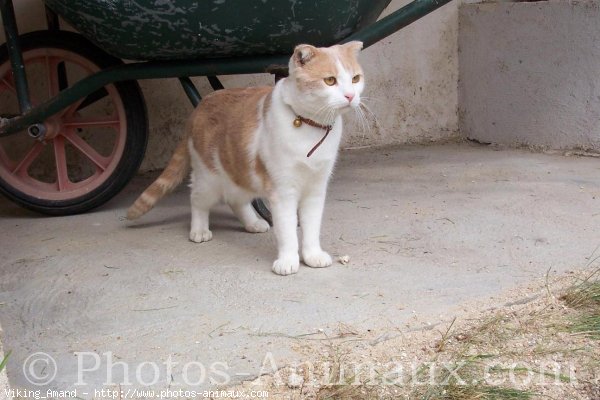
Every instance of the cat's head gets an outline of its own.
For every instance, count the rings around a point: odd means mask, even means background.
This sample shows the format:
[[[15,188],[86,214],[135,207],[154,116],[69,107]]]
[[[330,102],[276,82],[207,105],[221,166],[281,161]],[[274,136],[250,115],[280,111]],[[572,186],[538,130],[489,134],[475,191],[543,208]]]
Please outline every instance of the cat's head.
[[[358,61],[358,55],[364,44],[358,41],[354,41],[341,45],[336,45],[325,48],[319,48],[305,44],[297,45],[289,63],[289,75],[296,87],[296,93],[309,103],[314,112],[323,113],[327,117],[338,115],[353,108],[358,107],[361,101],[360,97],[364,87],[364,76],[363,71]]]

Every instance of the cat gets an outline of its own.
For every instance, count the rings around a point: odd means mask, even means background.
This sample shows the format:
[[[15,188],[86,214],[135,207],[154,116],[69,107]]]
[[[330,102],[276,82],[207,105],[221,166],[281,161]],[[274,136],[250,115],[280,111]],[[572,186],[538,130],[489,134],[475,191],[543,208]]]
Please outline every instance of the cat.
[[[248,232],[267,232],[270,225],[257,215],[251,205],[252,199],[260,197],[269,199],[279,254],[272,266],[272,271],[280,275],[297,274],[300,264],[297,228],[299,217],[302,234],[302,261],[309,267],[326,267],[332,264],[332,257],[320,247],[320,232],[327,185],[335,163],[342,134],[342,114],[359,107],[364,86],[364,73],[358,61],[358,55],[363,46],[362,42],[353,41],[345,44],[322,48],[304,44],[296,46],[289,62],[289,76],[278,81],[274,87],[259,87],[218,90],[205,97],[192,114],[187,126],[187,135],[179,145],[163,173],[146,189],[129,209],[127,216],[130,220],[138,218],[150,210],[157,201],[181,183],[191,166],[191,220],[190,241],[203,242],[213,239],[209,227],[209,210],[220,200],[227,202]]]

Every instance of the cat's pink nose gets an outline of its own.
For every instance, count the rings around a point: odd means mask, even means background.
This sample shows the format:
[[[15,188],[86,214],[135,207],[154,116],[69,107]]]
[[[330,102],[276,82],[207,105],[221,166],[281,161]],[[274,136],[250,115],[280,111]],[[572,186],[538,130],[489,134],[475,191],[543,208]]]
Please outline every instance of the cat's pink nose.
[[[344,95],[346,99],[350,102],[352,102],[353,99],[355,95],[352,93],[348,93]]]

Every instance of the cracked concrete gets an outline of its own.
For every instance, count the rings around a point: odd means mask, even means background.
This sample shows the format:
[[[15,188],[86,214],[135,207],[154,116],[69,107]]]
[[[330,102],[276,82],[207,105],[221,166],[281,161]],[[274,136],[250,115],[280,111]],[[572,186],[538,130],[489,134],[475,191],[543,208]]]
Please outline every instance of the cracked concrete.
[[[231,377],[231,383],[256,376],[264,365],[280,367],[297,359],[294,337],[319,332],[334,335],[341,323],[358,332],[404,329],[404,323],[445,321],[464,302],[486,299],[545,275],[549,268],[561,272],[584,265],[599,243],[597,220],[600,216],[600,166],[595,158],[567,157],[468,145],[448,145],[377,148],[342,152],[329,192],[323,229],[323,246],[335,256],[349,255],[349,265],[336,264],[328,269],[301,268],[297,276],[279,277],[269,271],[276,251],[273,234],[247,234],[224,206],[217,209],[212,219],[213,241],[199,245],[188,241],[188,190],[184,185],[137,223],[123,220],[126,208],[152,179],[140,176],[112,201],[94,213],[54,219],[35,215],[1,199],[0,322],[4,328],[4,349],[14,351],[7,369],[13,387],[37,388],[23,374],[23,363],[33,352],[45,352],[57,362],[56,378],[41,388],[78,389],[78,397],[88,398],[107,382],[133,388],[152,381],[155,387],[187,387],[196,382],[202,389]],[[51,373],[48,362],[35,376],[43,378]]]

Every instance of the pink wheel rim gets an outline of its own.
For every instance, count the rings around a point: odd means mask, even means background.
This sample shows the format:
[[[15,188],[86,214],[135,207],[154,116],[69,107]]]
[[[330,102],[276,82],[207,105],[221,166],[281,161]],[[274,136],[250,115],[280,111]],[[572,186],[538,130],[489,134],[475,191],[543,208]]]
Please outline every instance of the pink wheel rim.
[[[78,109],[86,99],[81,99],[44,122],[51,132],[48,138],[42,142],[29,137],[23,132],[18,134],[20,143],[27,148],[21,155],[16,156],[6,141],[0,141],[0,178],[15,189],[25,194],[38,199],[59,201],[73,199],[84,195],[98,188],[113,174],[123,154],[126,140],[126,118],[125,109],[116,87],[111,84],[104,88],[108,93],[108,100],[103,102],[109,104],[107,115],[81,116]],[[50,48],[42,48],[24,52],[24,62],[29,77],[31,68],[46,69],[46,74],[38,73],[38,80],[45,81],[45,87],[34,88],[30,83],[30,96],[33,104],[39,103],[40,98],[50,98],[59,93],[58,65],[62,62],[66,69],[71,68],[76,69],[79,74],[90,75],[100,70],[97,66],[82,56],[62,49]],[[38,159],[47,146],[51,146],[51,151],[54,159],[53,168],[54,181],[39,179],[30,172],[30,168]],[[10,61],[0,65],[0,95],[11,96],[16,104],[16,98]],[[81,167],[67,162],[67,145],[71,154],[77,154],[78,159],[84,161],[93,172],[79,179],[73,179],[69,173]],[[109,129],[113,133],[112,144],[108,143],[103,154],[79,134],[83,129],[89,138],[96,136],[96,140],[103,140],[101,136]]]

